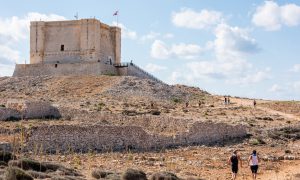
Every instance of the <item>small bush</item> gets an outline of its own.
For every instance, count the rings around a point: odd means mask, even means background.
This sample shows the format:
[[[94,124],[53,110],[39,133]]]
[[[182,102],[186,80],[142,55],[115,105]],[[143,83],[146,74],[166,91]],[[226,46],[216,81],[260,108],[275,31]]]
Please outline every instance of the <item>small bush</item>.
[[[0,161],[2,161],[6,163],[7,163],[11,160],[15,158],[13,154],[12,156],[12,153],[8,152],[0,151]]]
[[[33,180],[33,177],[31,176],[21,169],[14,167],[10,167],[8,168],[7,168],[4,176],[5,178],[3,179],[8,180]]]
[[[291,150],[285,150],[285,154],[291,154],[292,153]]]
[[[0,108],[5,108],[6,106],[2,104],[1,103]]]
[[[156,173],[152,175],[150,179],[153,180],[179,180],[179,179],[175,174],[168,172],[158,172],[160,173]]]
[[[105,171],[98,169],[96,169],[92,171],[92,177],[97,178],[95,179],[105,178],[109,175],[114,173],[106,171]]]
[[[127,169],[122,176],[122,180],[147,180],[146,174],[143,171],[139,170],[131,169]]]
[[[49,175],[45,173],[41,172],[31,171],[27,171],[28,174],[34,178],[41,179],[51,178],[52,176]]]
[[[175,103],[181,103],[183,101],[181,99],[177,98],[172,98],[172,101]]]
[[[158,110],[151,110],[151,114],[154,115],[160,115],[162,113]]]
[[[249,143],[252,145],[257,145],[266,144],[266,142],[260,138],[252,138],[254,139],[250,139]]]
[[[24,170],[33,170],[39,172],[45,172],[47,169],[43,164],[37,161],[32,160],[28,159],[20,159],[22,160],[17,160],[11,161],[7,164],[9,164],[9,166],[13,166],[21,168]]]

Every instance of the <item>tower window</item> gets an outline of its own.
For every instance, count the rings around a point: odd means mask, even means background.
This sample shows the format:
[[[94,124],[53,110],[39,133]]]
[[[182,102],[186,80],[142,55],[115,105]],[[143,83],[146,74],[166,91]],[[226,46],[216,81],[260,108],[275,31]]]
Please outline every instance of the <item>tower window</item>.
[[[61,45],[61,51],[64,51],[64,45]]]

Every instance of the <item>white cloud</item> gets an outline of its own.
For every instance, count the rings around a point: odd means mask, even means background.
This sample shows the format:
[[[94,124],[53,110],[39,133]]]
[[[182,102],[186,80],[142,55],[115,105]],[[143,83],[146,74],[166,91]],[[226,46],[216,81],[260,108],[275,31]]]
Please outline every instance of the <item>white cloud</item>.
[[[152,73],[160,71],[168,69],[166,68],[168,67],[158,65],[156,64],[155,64],[150,63],[146,65],[145,68],[147,71]]]
[[[165,39],[170,39],[174,37],[175,36],[171,33],[162,34],[160,33],[151,31],[151,32],[148,33],[148,34],[141,36],[140,40],[143,42],[147,41],[151,41],[155,39],[158,39],[159,37]]]
[[[197,12],[191,9],[186,8],[182,8],[179,12],[174,12],[172,15],[172,21],[175,26],[188,28],[195,29],[203,29],[207,28],[212,27],[222,21],[222,13],[221,13],[217,11],[213,11],[205,10],[205,9],[199,12]]]
[[[296,26],[300,24],[300,6],[298,6],[294,4],[288,4],[281,6],[280,6],[274,1],[264,1],[266,2],[262,5],[257,7],[256,12],[253,14],[252,21],[256,26],[262,27],[266,30],[271,31],[279,30],[283,25],[290,26]]]
[[[226,24],[222,23],[223,24],[219,24],[215,30],[215,34],[216,38],[214,42],[216,56],[220,59],[225,59],[240,58],[240,57],[248,54],[257,52],[259,49],[255,39],[251,38],[247,29],[243,29],[238,27],[232,27]]]
[[[8,65],[4,65],[0,63],[0,77],[4,76],[8,76],[12,75],[14,70],[14,66]]]
[[[273,84],[271,88],[270,87],[269,92],[272,92],[277,93],[283,91],[283,88],[277,84]]]
[[[292,72],[300,72],[300,64],[296,64],[289,70]]]
[[[151,32],[141,37],[141,41],[153,40],[157,38],[159,35],[160,37],[160,33],[155,32]]]
[[[258,83],[271,78],[270,71],[270,70],[268,67],[266,70],[256,71],[249,71],[248,73],[241,77],[237,77],[232,80],[228,83],[236,84],[245,85]]]
[[[298,82],[294,82],[292,85],[293,89],[298,93],[300,93],[300,81],[296,81]]]
[[[16,61],[16,63],[21,63],[21,59],[20,54],[21,54],[16,44],[29,43],[23,40],[29,39],[29,35],[30,21],[36,21],[43,20],[41,21],[63,20],[67,19],[62,16],[51,14],[47,15],[34,12],[31,12],[26,15],[22,17],[15,16],[8,18],[0,18],[0,61],[1,71],[0,76],[8,75],[12,75],[12,70]]]
[[[168,59],[170,57],[170,53],[168,48],[167,48],[165,43],[163,41],[159,40],[155,40],[152,45],[151,48],[151,56],[156,59]]]
[[[163,38],[168,39],[170,39],[174,37],[174,34],[170,33],[166,33],[163,37]]]
[[[0,45],[0,65],[11,65],[19,61],[20,59],[19,51],[14,50],[8,46],[6,46]]]
[[[183,59],[195,59],[205,50],[196,44],[186,44],[184,43],[174,44],[169,47],[167,44],[160,40],[155,40],[152,45],[151,50],[151,55],[153,58],[160,59],[176,58]]]
[[[115,22],[112,23],[113,26],[117,26],[120,27],[122,32],[121,33],[122,38],[127,39],[129,39],[134,40],[138,38],[138,36],[136,32],[132,30],[127,28],[124,24]]]

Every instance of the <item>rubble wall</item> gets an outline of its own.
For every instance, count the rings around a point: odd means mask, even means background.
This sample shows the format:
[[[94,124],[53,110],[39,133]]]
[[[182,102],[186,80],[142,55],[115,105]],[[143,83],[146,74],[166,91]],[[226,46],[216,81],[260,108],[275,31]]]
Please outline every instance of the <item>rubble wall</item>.
[[[241,138],[246,136],[246,129],[242,126],[232,126],[224,124],[220,124],[200,122],[196,122],[190,129],[188,132],[181,133],[175,136],[167,136],[146,132],[142,127],[134,126],[105,126],[101,125],[87,126],[84,127],[75,125],[61,125],[36,127],[30,130],[26,144],[29,150],[34,150],[32,149],[42,147],[44,151],[52,153],[59,151],[59,152],[72,151],[80,152],[97,151],[116,151],[129,149],[136,150],[144,150],[159,149],[173,146],[184,145],[182,146],[197,144],[209,144],[223,141],[234,138]]]

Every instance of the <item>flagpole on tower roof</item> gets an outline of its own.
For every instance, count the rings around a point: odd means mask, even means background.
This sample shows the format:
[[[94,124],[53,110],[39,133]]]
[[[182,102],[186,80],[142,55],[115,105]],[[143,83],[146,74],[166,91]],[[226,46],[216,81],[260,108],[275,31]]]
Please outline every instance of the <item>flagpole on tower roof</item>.
[[[112,15],[115,16],[116,16],[117,20],[117,28],[118,26],[118,22],[119,10],[118,10]]]

